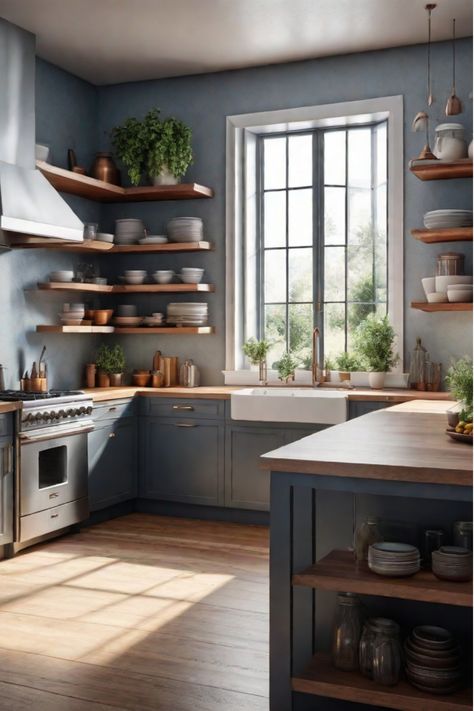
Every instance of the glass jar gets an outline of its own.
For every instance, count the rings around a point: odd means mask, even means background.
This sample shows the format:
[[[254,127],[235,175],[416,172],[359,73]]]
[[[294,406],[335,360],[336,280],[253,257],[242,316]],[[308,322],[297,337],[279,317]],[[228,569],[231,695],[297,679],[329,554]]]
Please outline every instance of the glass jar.
[[[341,593],[336,596],[338,604],[333,634],[332,654],[333,664],[339,669],[346,671],[351,671],[358,670],[359,666],[359,647],[362,628],[362,613],[360,600],[357,596],[351,593]]]
[[[458,521],[453,524],[453,542],[454,546],[462,547],[467,548],[472,551],[473,549],[473,523],[468,521]]]
[[[436,276],[444,276],[463,275],[464,271],[464,255],[460,253],[451,252],[447,252],[437,256],[437,265]]]
[[[387,686],[394,686],[399,682],[401,669],[401,648],[399,638],[399,625],[393,621],[379,618],[376,625],[375,636],[373,643],[373,656],[372,677],[374,682]]]
[[[354,555],[357,562],[362,562],[367,560],[368,556],[368,549],[371,544],[383,541],[383,537],[380,531],[378,519],[374,517],[369,517],[356,529],[354,537]]]
[[[362,674],[368,678],[372,678],[373,662],[373,650],[376,632],[376,620],[372,619],[368,619],[364,625],[359,646],[359,667]]]

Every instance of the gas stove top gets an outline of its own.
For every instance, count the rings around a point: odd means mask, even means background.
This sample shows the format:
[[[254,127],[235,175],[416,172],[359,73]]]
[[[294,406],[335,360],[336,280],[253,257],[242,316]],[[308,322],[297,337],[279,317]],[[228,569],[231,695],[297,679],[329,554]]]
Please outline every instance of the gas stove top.
[[[28,431],[46,428],[53,428],[59,431],[73,427],[81,428],[91,423],[91,415],[93,411],[93,402],[91,396],[81,391],[51,390],[46,393],[26,393],[22,391],[0,391],[0,401],[22,401],[20,424],[20,433]]]
[[[75,399],[77,396],[85,394],[81,391],[65,390],[51,390],[45,393],[34,393],[15,390],[5,390],[0,392],[0,401],[20,401],[25,402],[41,400],[48,400],[56,398],[68,398]]]

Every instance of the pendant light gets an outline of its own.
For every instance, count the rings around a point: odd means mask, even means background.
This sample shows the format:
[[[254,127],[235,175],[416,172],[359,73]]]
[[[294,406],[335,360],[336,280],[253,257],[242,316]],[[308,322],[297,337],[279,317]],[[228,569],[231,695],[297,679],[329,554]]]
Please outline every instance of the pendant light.
[[[447,101],[445,111],[447,116],[459,115],[462,111],[462,102],[456,94],[455,83],[455,68],[456,64],[455,49],[456,40],[455,19],[453,19],[452,44],[452,84],[451,93]]]
[[[436,156],[433,154],[429,145],[429,114],[425,111],[419,111],[415,116],[412,125],[412,131],[419,132],[425,131],[426,142],[418,157],[419,160],[436,160]],[[431,17],[432,11],[437,7],[436,3],[429,3],[424,7],[428,13],[428,43],[427,66],[427,103],[430,108],[434,100],[432,92],[431,81]]]

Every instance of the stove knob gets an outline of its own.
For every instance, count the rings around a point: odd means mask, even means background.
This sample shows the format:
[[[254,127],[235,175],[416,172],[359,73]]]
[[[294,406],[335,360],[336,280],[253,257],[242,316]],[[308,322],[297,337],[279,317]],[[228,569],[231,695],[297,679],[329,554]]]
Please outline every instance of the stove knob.
[[[89,406],[86,411],[87,415],[88,415],[92,414],[93,410],[93,406]]]
[[[72,417],[75,413],[75,412],[73,408],[69,408],[66,412],[66,416],[68,417]]]
[[[24,418],[23,421],[26,423],[30,423],[33,421],[33,417],[32,413],[28,413]]]
[[[58,414],[58,418],[63,418],[67,417],[66,411],[64,410],[59,410]]]
[[[49,421],[47,420],[51,419],[51,413],[47,412],[46,412],[42,414],[42,419],[44,419],[45,421]]]
[[[86,408],[84,407],[80,407],[78,411],[79,416],[80,415],[82,415],[86,414]]]
[[[36,422],[40,422],[43,418],[43,414],[42,413],[38,413],[33,416],[33,420]]]

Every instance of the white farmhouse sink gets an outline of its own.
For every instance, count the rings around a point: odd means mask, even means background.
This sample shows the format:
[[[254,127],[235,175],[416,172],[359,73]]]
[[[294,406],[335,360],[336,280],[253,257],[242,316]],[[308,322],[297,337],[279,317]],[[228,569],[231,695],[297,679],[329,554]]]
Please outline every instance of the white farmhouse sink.
[[[306,423],[323,424],[338,424],[347,420],[347,394],[341,391],[304,388],[248,388],[231,393],[231,419],[249,421]]]

